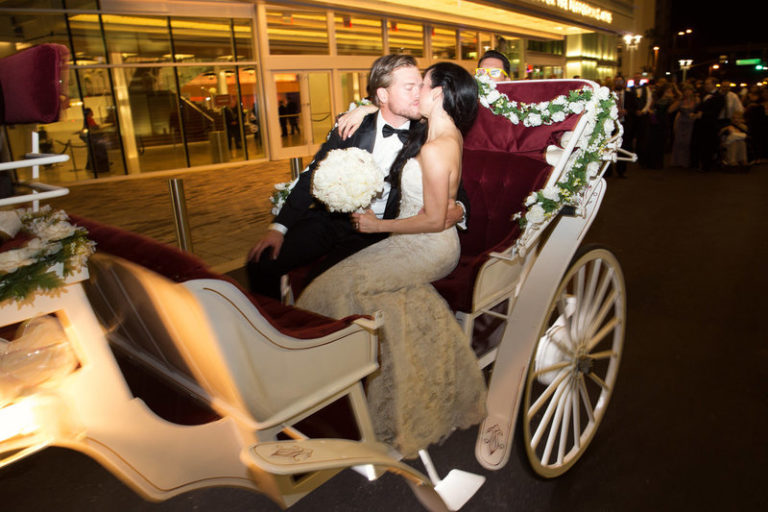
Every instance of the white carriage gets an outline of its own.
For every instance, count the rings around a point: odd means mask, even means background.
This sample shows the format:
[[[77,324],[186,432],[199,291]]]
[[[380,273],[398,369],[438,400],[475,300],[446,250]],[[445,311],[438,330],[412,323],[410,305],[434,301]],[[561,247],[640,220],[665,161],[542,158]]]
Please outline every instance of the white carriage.
[[[90,455],[145,498],[159,501],[196,488],[229,484],[264,493],[281,506],[290,506],[342,469],[353,467],[373,479],[384,469],[403,476],[427,509],[458,509],[469,496],[460,486],[482,483],[459,471],[440,481],[425,457],[431,480],[401,461],[392,449],[375,441],[362,383],[376,368],[378,315],[332,320],[244,292],[234,281],[210,272],[199,259],[140,236],[84,219],[73,218],[99,244],[87,270],[72,276],[54,293],[36,292],[22,302],[6,300],[0,312],[0,326],[7,330],[44,315],[62,327],[51,329],[45,344],[24,350],[30,332],[0,348],[0,468],[51,444]],[[579,248],[605,194],[604,172],[620,145],[620,127],[609,130],[611,101],[592,81],[550,80],[501,83],[498,90],[517,101],[535,105],[581,89],[582,106],[551,125],[523,126],[482,108],[476,125],[466,139],[463,178],[473,208],[469,229],[463,236],[461,264],[453,274],[435,285],[456,311],[471,344],[476,324],[496,320],[502,323],[490,343],[476,349],[479,364],[490,373],[487,416],[478,431],[475,455],[484,468],[497,471],[508,461],[514,435],[521,437],[533,469],[543,477],[555,477],[570,468],[585,451],[604,415],[616,378],[624,338],[626,295],[622,273],[615,256],[604,248]],[[342,398],[349,402],[355,439],[314,438],[300,425]],[[529,221],[521,229],[516,212]],[[523,431],[514,432],[518,416]]]

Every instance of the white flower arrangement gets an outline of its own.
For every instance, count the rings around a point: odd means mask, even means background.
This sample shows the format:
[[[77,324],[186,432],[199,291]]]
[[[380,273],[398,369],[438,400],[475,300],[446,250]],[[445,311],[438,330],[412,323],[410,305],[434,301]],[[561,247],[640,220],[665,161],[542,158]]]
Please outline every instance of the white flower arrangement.
[[[83,228],[73,226],[66,215],[62,210],[52,210],[48,205],[37,211],[26,209],[18,209],[17,213],[22,224],[21,231],[23,235],[30,238],[19,247],[0,252],[0,302],[12,298],[23,302],[34,291],[55,289],[63,284],[62,278],[78,271],[85,265],[89,256],[93,253],[95,243],[87,239],[87,231]]]
[[[315,169],[313,177],[313,195],[327,206],[330,211],[337,211],[349,213],[357,211],[370,205],[373,198],[379,193],[383,191],[385,176],[374,160],[372,154],[360,148],[351,147],[346,149],[331,150]]]
[[[496,90],[496,83],[486,76],[480,75],[475,77],[478,84],[480,103],[497,115],[501,115],[515,124],[522,122],[526,128],[563,122],[569,115],[585,112],[590,105],[594,105],[594,116],[588,119],[583,134],[577,142],[576,147],[566,163],[560,180],[554,186],[531,193],[525,201],[526,212],[514,215],[522,226],[535,226],[543,223],[553,217],[566,205],[577,206],[589,182],[599,177],[599,172],[606,153],[615,152],[620,145],[620,141],[607,142],[617,128],[618,112],[616,97],[607,87],[600,87],[594,92],[588,88],[572,91],[567,95],[561,95],[551,100],[532,104],[518,103]],[[564,147],[567,143],[565,136],[561,142]]]
[[[298,178],[297,178],[290,182],[279,183],[274,186],[275,190],[270,197],[272,207],[271,211],[272,215],[277,216],[280,212],[289,194],[298,182]]]

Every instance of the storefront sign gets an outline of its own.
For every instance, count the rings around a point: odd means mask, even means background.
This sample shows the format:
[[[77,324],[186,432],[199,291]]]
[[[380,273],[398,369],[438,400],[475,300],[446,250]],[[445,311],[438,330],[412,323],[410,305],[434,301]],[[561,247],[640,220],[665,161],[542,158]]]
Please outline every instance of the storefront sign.
[[[611,12],[579,0],[533,0],[548,6],[567,11],[583,16],[595,19],[607,23],[612,23],[613,17]]]

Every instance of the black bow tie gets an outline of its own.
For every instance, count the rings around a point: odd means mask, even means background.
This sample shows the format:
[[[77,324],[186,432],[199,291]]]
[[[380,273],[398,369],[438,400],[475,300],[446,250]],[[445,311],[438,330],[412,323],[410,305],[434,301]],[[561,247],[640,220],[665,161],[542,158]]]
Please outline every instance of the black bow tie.
[[[403,144],[405,143],[408,137],[409,131],[408,129],[396,129],[391,126],[387,124],[384,124],[382,130],[382,134],[385,138],[390,136],[396,133],[398,137]]]

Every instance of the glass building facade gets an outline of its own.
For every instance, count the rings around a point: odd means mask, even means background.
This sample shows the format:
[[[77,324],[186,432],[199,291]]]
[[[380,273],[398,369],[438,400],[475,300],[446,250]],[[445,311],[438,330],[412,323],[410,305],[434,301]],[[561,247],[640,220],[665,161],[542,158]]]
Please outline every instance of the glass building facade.
[[[585,31],[548,38],[481,28],[481,24],[454,24],[408,16],[404,8],[385,13],[374,1],[368,14],[306,3],[302,6],[277,2],[77,0],[0,0],[0,58],[40,43],[57,43],[69,47],[69,103],[58,122],[46,125],[4,127],[13,156],[28,152],[31,130],[41,131],[43,150],[70,154],[70,161],[43,172],[44,181],[61,182],[209,165],[310,155],[323,142],[338,113],[366,95],[367,71],[375,58],[386,53],[411,53],[423,68],[438,60],[453,60],[473,72],[479,55],[491,47],[507,54],[512,64],[512,78],[563,78],[573,74],[596,79],[616,73],[616,36]],[[578,61],[580,73],[572,73],[572,62]]]

